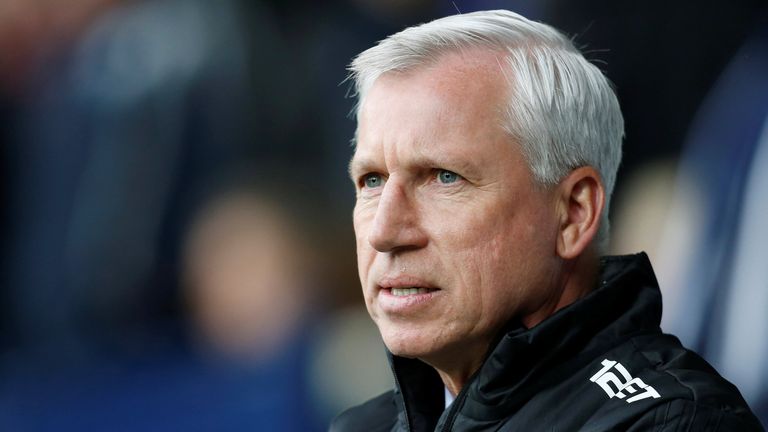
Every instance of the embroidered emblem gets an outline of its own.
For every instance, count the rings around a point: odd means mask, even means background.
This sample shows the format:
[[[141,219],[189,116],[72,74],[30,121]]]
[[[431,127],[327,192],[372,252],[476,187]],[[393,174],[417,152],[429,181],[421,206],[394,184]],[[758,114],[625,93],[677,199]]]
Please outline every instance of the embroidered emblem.
[[[622,364],[612,360],[604,359],[601,363],[603,367],[594,375],[589,380],[599,385],[606,393],[611,398],[616,397],[623,400],[629,395],[633,395],[626,400],[627,404],[648,398],[660,398],[660,394],[651,386],[646,384],[639,378],[633,378]],[[616,370],[619,375],[614,373]]]

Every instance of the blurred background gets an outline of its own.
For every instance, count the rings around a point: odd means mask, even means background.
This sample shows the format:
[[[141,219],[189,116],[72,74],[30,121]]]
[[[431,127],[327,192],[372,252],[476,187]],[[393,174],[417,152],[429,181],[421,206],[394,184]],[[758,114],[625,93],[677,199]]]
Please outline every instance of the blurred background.
[[[346,176],[354,126],[345,67],[355,54],[404,27],[460,11],[506,8],[565,30],[616,85],[626,120],[625,155],[612,208],[614,253],[649,252],[665,295],[664,329],[677,334],[737,385],[764,422],[768,422],[768,117],[768,19],[765,1],[485,0],[283,0],[0,0],[0,399],[0,431],[162,431],[325,430],[333,415],[392,386],[381,342],[364,309],[356,273],[351,218],[354,191]]]

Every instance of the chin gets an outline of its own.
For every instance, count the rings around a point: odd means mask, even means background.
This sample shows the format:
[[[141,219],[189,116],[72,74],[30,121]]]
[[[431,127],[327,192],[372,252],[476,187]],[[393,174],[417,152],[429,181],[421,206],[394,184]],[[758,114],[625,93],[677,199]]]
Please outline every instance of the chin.
[[[412,358],[420,358],[429,357],[439,350],[440,347],[435,346],[435,341],[430,332],[420,329],[415,329],[387,328],[380,327],[381,335],[385,345],[392,354],[403,357]]]
[[[423,349],[420,349],[415,343],[411,343],[398,340],[399,341],[386,341],[385,339],[385,344],[388,350],[394,355],[402,357],[411,358],[416,358],[421,356],[424,354]]]

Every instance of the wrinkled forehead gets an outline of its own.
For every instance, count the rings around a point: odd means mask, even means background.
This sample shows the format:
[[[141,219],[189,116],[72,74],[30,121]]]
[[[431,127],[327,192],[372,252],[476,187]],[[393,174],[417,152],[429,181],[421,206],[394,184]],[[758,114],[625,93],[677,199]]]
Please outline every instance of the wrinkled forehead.
[[[356,111],[358,126],[355,135],[355,142],[358,141],[361,123],[365,123],[364,114],[372,114],[367,102],[374,94],[377,107],[406,103],[417,98],[428,98],[445,109],[463,109],[470,105],[474,108],[483,108],[487,113],[502,121],[502,114],[506,112],[510,88],[508,59],[502,51],[483,48],[473,48],[467,50],[444,53],[426,63],[403,70],[394,70],[385,72],[372,81],[369,87],[359,95],[359,103]]]
[[[462,172],[477,172],[479,163],[489,169],[500,153],[515,147],[504,125],[508,86],[495,55],[476,57],[456,55],[444,58],[428,67],[404,72],[391,72],[380,77],[367,95],[359,112],[356,149],[349,168],[352,179],[361,171],[381,169],[384,160],[396,166],[406,160],[414,165],[451,167]]]
[[[475,83],[485,86],[491,85],[508,88],[508,78],[509,72],[508,53],[503,50],[483,47],[473,47],[464,49],[454,49],[443,52],[437,52],[426,58],[422,62],[402,68],[397,68],[368,76],[358,89],[358,114],[368,95],[378,82],[387,79],[398,78],[402,80],[417,79],[425,75],[430,76],[430,80],[434,85],[441,86],[446,89],[457,88]]]

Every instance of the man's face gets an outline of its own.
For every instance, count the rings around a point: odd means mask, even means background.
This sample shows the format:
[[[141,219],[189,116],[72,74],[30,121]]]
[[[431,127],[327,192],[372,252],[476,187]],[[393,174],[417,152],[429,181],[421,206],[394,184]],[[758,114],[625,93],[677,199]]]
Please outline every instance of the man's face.
[[[552,191],[535,183],[518,146],[502,128],[502,109],[507,87],[494,54],[474,51],[470,56],[448,55],[430,67],[406,73],[387,73],[376,81],[361,106],[356,153],[349,168],[358,193],[354,214],[359,272],[368,311],[378,326],[387,347],[395,354],[432,362],[473,354],[481,357],[500,328],[512,318],[522,319],[539,308],[552,297],[557,263],[555,244],[558,225]]]

